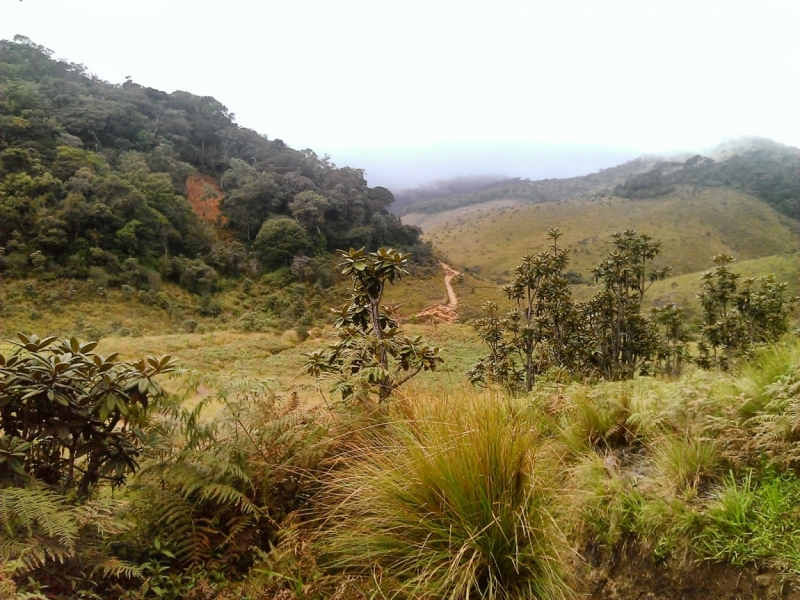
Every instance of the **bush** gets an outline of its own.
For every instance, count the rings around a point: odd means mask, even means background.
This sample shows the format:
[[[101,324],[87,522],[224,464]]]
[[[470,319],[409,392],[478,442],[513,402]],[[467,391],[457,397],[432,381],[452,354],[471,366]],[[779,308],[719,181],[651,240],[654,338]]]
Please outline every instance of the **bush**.
[[[149,400],[163,393],[152,376],[173,371],[174,365],[167,356],[159,360],[149,358],[134,365],[115,361],[116,355],[105,358],[92,352],[97,342],[81,344],[75,339],[40,338],[19,333],[15,351],[6,356],[0,355],[0,401],[3,407],[0,417],[0,483],[16,483],[29,477],[61,491],[76,490],[80,496],[86,496],[92,486],[101,481],[123,482],[128,473],[136,469],[142,443],[141,429],[147,421]]]
[[[216,271],[201,260],[188,260],[184,259],[179,261],[180,279],[180,285],[186,289],[196,294],[208,294],[216,290],[218,281],[218,275]]]
[[[272,268],[288,265],[296,254],[308,247],[308,238],[304,229],[291,218],[278,218],[265,221],[254,241],[254,248],[260,260],[265,267]]]
[[[418,399],[397,404],[388,427],[368,437],[366,445],[351,454],[361,457],[331,477],[323,496],[329,511],[326,521],[331,526],[321,533],[322,562],[327,566],[364,574],[374,569],[393,579],[398,589],[408,597],[509,599],[518,598],[556,599],[570,595],[563,571],[567,558],[567,546],[555,520],[553,482],[557,471],[529,423],[509,404],[493,398],[458,401]]]

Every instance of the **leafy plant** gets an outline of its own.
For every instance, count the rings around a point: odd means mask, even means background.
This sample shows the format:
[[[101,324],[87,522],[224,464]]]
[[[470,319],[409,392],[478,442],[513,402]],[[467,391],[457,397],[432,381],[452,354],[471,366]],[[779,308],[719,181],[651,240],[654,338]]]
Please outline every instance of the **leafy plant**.
[[[701,330],[703,340],[698,346],[700,353],[697,361],[703,368],[719,367],[727,370],[733,365],[733,361],[749,352],[754,345],[776,340],[788,330],[788,315],[799,298],[785,296],[786,282],[776,282],[774,276],[766,276],[761,278],[757,287],[753,278],[746,279],[739,287],[740,276],[732,271],[729,266],[735,258],[726,254],[718,254],[712,260],[716,267],[702,276],[702,290],[698,295],[703,310]]]
[[[661,252],[662,243],[653,241],[652,235],[638,234],[634,229],[612,235],[613,251],[592,271],[596,279],[605,289],[589,301],[586,314],[586,323],[592,340],[594,359],[600,372],[605,378],[615,380],[629,378],[636,374],[649,362],[656,351],[656,336],[652,326],[641,314],[645,293],[653,282],[665,278],[670,268],[648,271],[648,264]]]
[[[469,374],[471,383],[484,385],[488,382],[498,383],[510,390],[531,391],[536,376],[549,368],[574,367],[580,354],[573,346],[578,342],[578,315],[564,271],[568,263],[568,251],[558,246],[558,240],[562,233],[557,229],[550,229],[547,236],[553,243],[547,251],[523,257],[522,262],[515,270],[515,279],[503,289],[508,297],[517,303],[517,309],[501,320],[497,315],[497,304],[488,302],[484,307],[485,316],[476,323],[481,340],[491,348],[489,354],[475,364]]]
[[[351,278],[353,285],[350,301],[341,309],[333,311],[338,316],[335,325],[340,341],[326,350],[321,349],[305,355],[308,359],[305,366],[307,372],[317,377],[325,375],[333,378],[332,390],[339,391],[344,399],[358,392],[363,396],[372,393],[383,403],[400,387],[422,371],[433,371],[443,360],[439,355],[439,348],[424,344],[420,336],[410,337],[403,334],[390,310],[381,304],[385,287],[407,274],[405,267],[410,256],[384,247],[373,253],[352,249],[348,251],[340,251],[342,274]]]
[[[103,480],[120,485],[128,474],[136,470],[141,449],[147,440],[143,428],[147,421],[151,399],[163,393],[154,377],[173,371],[175,367],[169,356],[158,359],[149,357],[132,364],[117,361],[116,353],[106,357],[92,353],[98,342],[81,343],[76,339],[41,338],[20,334],[13,344],[17,349],[8,356],[0,356],[0,482],[20,483],[30,476],[62,492],[75,489],[79,497],[86,498],[92,486]]]

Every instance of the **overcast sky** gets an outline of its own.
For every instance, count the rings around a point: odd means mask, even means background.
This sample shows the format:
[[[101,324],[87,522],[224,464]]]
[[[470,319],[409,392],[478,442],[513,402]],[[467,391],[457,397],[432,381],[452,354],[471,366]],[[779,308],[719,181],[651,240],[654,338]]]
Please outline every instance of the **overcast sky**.
[[[55,57],[82,63],[103,79],[119,84],[129,75],[137,83],[169,91],[182,90],[215,97],[236,114],[238,123],[294,146],[330,154],[336,164],[366,168],[370,184],[403,187],[432,179],[467,174],[501,174],[535,178],[581,174],[645,153],[705,148],[732,136],[759,135],[800,147],[800,0],[630,0],[409,1],[287,0],[0,0],[0,39],[22,34],[55,51]]]

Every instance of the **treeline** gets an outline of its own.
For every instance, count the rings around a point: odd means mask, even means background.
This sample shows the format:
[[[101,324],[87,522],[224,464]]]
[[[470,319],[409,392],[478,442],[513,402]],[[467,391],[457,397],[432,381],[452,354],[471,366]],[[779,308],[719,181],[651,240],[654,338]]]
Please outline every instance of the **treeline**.
[[[670,193],[679,185],[693,185],[705,187],[730,187],[744,192],[762,200],[780,212],[794,218],[800,218],[800,150],[765,140],[744,148],[720,161],[697,155],[683,162],[660,162],[647,172],[635,175],[614,189],[614,194],[628,198],[652,198]]]
[[[639,158],[621,165],[583,176],[561,179],[554,178],[532,181],[516,178],[499,181],[485,189],[465,191],[461,190],[444,190],[435,196],[417,199],[402,207],[401,214],[418,213],[435,213],[462,207],[499,200],[515,199],[523,202],[536,203],[553,202],[588,196],[610,194],[616,186],[623,184],[628,178],[649,168],[651,163],[647,160]]]
[[[431,254],[419,241],[419,230],[404,225],[386,209],[394,198],[386,188],[368,188],[363,170],[337,166],[310,150],[299,151],[236,124],[234,115],[216,99],[178,92],[170,94],[129,81],[114,86],[89,73],[83,65],[54,60],[50,51],[20,36],[0,45],[0,272],[16,277],[34,270],[58,276],[85,277],[91,267],[103,268],[113,275],[138,265],[180,282],[198,278],[211,283],[219,275],[233,276],[290,264],[295,258],[311,257],[349,246],[375,248],[384,244],[412,250],[421,258]],[[187,176],[199,172],[220,179],[225,192],[220,218],[213,225],[202,222],[185,197]],[[189,268],[199,275],[184,275]]]

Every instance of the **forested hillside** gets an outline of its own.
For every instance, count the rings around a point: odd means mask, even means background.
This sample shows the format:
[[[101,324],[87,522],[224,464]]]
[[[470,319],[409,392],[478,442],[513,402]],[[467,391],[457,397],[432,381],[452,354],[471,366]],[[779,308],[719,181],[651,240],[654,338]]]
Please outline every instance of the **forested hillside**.
[[[0,273],[14,277],[33,271],[59,276],[85,278],[92,268],[104,270],[113,282],[135,284],[149,272],[179,282],[192,291],[211,291],[219,275],[235,276],[290,264],[295,259],[323,255],[338,248],[392,246],[414,250],[417,257],[428,255],[416,228],[405,226],[386,209],[394,197],[386,188],[369,188],[362,169],[336,167],[327,156],[319,157],[311,150],[296,150],[236,124],[234,115],[216,99],[179,91],[168,93],[127,81],[117,86],[98,79],[82,65],[54,60],[49,50],[19,36],[13,41],[0,41]],[[196,173],[218,179],[224,191],[215,223],[201,221],[186,198],[186,179]]]
[[[742,143],[728,148],[720,161],[697,155],[683,162],[662,161],[647,172],[635,175],[614,190],[617,195],[629,198],[652,198],[667,194],[682,184],[691,184],[700,187],[726,187],[747,193],[765,202],[780,212],[795,218],[800,218],[800,149],[795,148],[767,140],[746,140]]]

